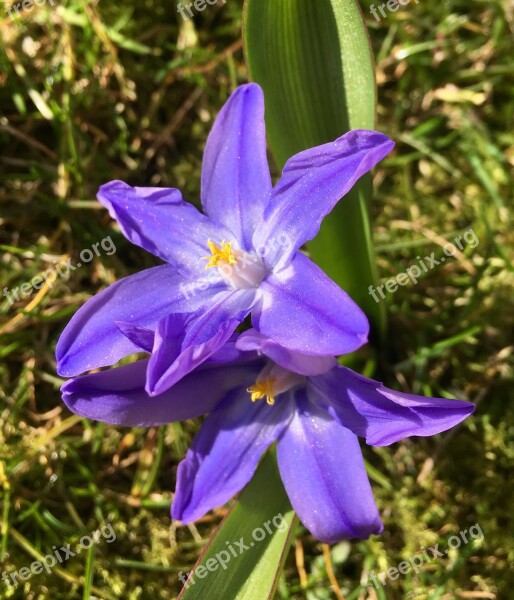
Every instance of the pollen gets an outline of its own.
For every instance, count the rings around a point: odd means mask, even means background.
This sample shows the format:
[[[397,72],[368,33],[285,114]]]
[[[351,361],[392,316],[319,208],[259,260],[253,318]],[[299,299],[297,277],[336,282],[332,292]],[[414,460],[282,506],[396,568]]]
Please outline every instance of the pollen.
[[[268,405],[274,405],[275,401],[275,389],[276,377],[268,377],[268,378],[258,381],[253,385],[247,389],[247,392],[251,394],[251,401],[254,402],[261,399],[265,397]]]
[[[207,260],[208,262],[206,269],[220,266],[220,263],[230,265],[237,265],[237,258],[232,247],[232,242],[225,242],[224,239],[221,243],[221,247],[219,247],[209,239],[207,243],[211,252],[210,256],[202,257],[202,260]]]

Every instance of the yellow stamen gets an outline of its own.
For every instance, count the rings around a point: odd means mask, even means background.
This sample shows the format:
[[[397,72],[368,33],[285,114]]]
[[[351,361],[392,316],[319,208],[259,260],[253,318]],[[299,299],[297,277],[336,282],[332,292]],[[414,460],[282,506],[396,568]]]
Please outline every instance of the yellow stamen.
[[[229,265],[233,265],[237,264],[237,259],[232,248],[232,242],[226,242],[223,240],[221,244],[221,248],[209,239],[207,243],[211,252],[211,256],[202,257],[202,260],[206,260],[209,261],[205,269],[216,267],[221,263],[224,263]]]
[[[247,392],[251,394],[251,401],[254,402],[265,397],[266,397],[267,404],[272,405],[275,403],[275,395],[274,386],[276,381],[275,377],[269,377],[260,381],[256,381],[255,384],[247,389]]]

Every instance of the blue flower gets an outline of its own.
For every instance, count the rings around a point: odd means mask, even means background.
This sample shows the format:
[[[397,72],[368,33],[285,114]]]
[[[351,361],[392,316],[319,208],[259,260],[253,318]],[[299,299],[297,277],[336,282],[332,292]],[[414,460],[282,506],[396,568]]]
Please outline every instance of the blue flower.
[[[276,186],[272,186],[266,155],[263,93],[255,83],[238,87],[218,115],[206,145],[202,169],[201,198],[205,215],[183,200],[178,189],[132,187],[118,180],[101,186],[98,197],[129,240],[162,259],[166,264],[124,278],[92,298],[76,313],[60,337],[56,350],[59,375],[69,377],[112,364],[139,349],[126,330],[155,332],[151,358],[147,366],[146,391],[151,395],[160,395],[211,356],[227,341],[236,328],[250,312],[253,328],[290,351],[315,356],[351,353],[367,341],[369,323],[358,305],[298,249],[317,234],[322,220],[363,174],[373,168],[395,145],[382,133],[355,129],[333,142],[301,152],[288,161]],[[178,346],[175,314],[187,313],[186,334]]]
[[[150,396],[145,390],[148,360],[70,380],[62,388],[64,402],[74,412],[85,417],[116,425],[148,427],[208,415],[185,458],[179,465],[172,516],[185,524],[194,521],[210,510],[225,503],[243,488],[252,477],[263,453],[275,442],[280,473],[291,504],[302,522],[316,538],[327,543],[353,538],[366,538],[383,529],[366,472],[357,436],[363,437],[369,445],[384,446],[409,436],[430,436],[446,430],[459,423],[473,412],[474,404],[462,401],[423,397],[393,391],[342,366],[332,357],[307,355],[284,347],[255,330],[250,330],[226,343],[204,363],[159,396]],[[150,351],[153,345],[152,334],[126,330],[140,349]],[[183,317],[175,317],[177,330]]]

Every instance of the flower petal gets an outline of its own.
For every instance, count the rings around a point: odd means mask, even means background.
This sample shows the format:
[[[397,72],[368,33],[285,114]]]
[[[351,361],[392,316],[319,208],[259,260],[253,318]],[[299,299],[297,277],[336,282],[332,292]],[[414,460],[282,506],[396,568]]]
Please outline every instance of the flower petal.
[[[151,397],[144,391],[148,359],[135,363],[67,381],[62,387],[63,400],[71,411],[84,417],[110,424],[134,427],[151,427],[198,417],[211,411],[230,390],[242,385],[249,385],[257,375],[262,366],[261,362],[224,365],[205,365],[179,382],[176,386],[159,396]]]
[[[270,406],[263,401],[252,403],[244,387],[230,393],[207,418],[186,456],[178,467],[176,491],[172,508],[172,517],[184,523],[189,523],[198,519],[212,509],[225,503],[243,488],[253,476],[260,458],[265,451],[278,437],[290,418],[292,404],[285,399],[277,402],[274,406]]]
[[[202,171],[202,202],[205,213],[215,221],[221,223],[230,229],[245,250],[251,250],[251,243],[254,229],[262,220],[262,215],[271,193],[271,180],[266,153],[266,140],[264,120],[264,101],[262,89],[256,84],[248,84],[239,87],[231,96],[218,115],[208,138],[204,155]]]
[[[102,186],[98,193],[98,199],[108,210],[112,218],[117,220],[124,235],[132,242],[173,265],[186,276],[205,277],[205,262],[201,258],[209,254],[208,242],[209,238],[218,243],[230,236],[230,232],[203,215],[192,205],[183,201],[180,190],[169,188],[133,187],[121,181],[113,181]]]
[[[113,284],[90,299],[76,312],[60,336],[56,350],[58,375],[67,377],[76,375],[95,368],[111,365],[131,353],[140,352],[141,348],[125,336],[115,323],[125,321],[144,328],[155,328],[160,320],[174,310],[193,311],[212,295],[212,289],[198,292],[191,298],[185,296],[179,287],[184,284],[182,278],[170,265],[161,265],[124,278]]]
[[[344,367],[339,367],[330,372],[310,379],[310,385],[317,390],[318,395],[325,398],[329,412],[345,426],[357,435],[365,438],[368,444],[376,446],[385,446],[409,436],[431,436],[451,428],[461,422],[473,412],[476,407],[471,403],[457,400],[423,397],[390,390],[380,383],[359,375]]]
[[[252,289],[220,293],[204,312],[184,318],[184,315],[172,314],[159,323],[156,333],[154,348],[149,364],[146,390],[151,395],[161,394],[219,350],[231,336],[236,328],[249,312],[256,298],[256,291]]]
[[[132,323],[123,321],[116,321],[115,324],[122,333],[139,348],[144,352],[151,353],[154,345],[155,332],[149,329],[138,326]]]
[[[296,393],[297,409],[291,422],[279,439],[277,446],[278,463],[284,486],[294,509],[305,526],[316,538],[325,543],[335,543],[342,540],[355,538],[364,539],[382,530],[382,525],[365,468],[357,437],[350,431],[343,427],[307,397],[304,389]]]
[[[263,335],[254,329],[250,329],[241,334],[236,342],[236,346],[239,350],[248,352],[255,351],[266,356],[284,368],[295,373],[307,376],[318,375],[326,372],[332,369],[338,364],[334,356],[312,355],[296,352],[288,350],[279,344]]]
[[[315,264],[299,252],[286,270],[268,276],[261,284],[262,301],[254,310],[252,316],[252,325],[262,334],[272,339],[287,349],[306,354],[337,355],[344,354],[354,351],[367,342],[369,326],[366,316],[347,294],[330,279]]]
[[[240,362],[257,360],[259,357],[258,353],[253,351],[247,351],[237,348],[236,342],[238,335],[234,333],[225,344],[211,356],[209,357],[208,362],[213,363]]]
[[[394,143],[386,136],[375,131],[353,130],[333,142],[303,151],[289,159],[284,168],[282,177],[273,191],[271,199],[265,211],[263,225],[258,228],[254,237],[254,248],[264,247],[269,249],[265,257],[266,264],[278,270],[286,266],[293,255],[305,242],[314,238],[318,232],[323,218],[332,210],[335,205],[353,186],[360,177],[370,170],[392,150]],[[269,244],[280,233],[288,237],[291,242],[288,247]]]

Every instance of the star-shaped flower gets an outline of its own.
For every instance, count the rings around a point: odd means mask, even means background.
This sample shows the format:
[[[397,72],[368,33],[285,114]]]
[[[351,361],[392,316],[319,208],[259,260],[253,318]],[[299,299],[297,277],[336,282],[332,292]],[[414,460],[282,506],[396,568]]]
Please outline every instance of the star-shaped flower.
[[[214,353],[225,343],[240,322],[251,312],[253,328],[291,351],[314,356],[348,354],[367,342],[369,323],[359,307],[299,249],[316,235],[323,219],[361,176],[374,167],[395,145],[383,133],[355,129],[330,143],[303,151],[289,159],[277,184],[273,188],[266,155],[263,93],[255,83],[238,87],[219,114],[206,144],[202,170],[201,195],[204,214],[183,200],[178,189],[132,187],[118,180],[101,186],[98,197],[129,240],[164,260],[165,264],[123,279],[92,298],[74,315],[57,344],[58,373],[70,377],[95,368],[113,364],[125,356],[138,351],[138,346],[123,333],[140,329],[155,332],[153,352],[148,365],[146,388],[150,395],[161,394]],[[174,315],[188,312],[187,333],[177,346]]]
[[[208,360],[161,395],[149,396],[145,389],[148,360],[70,380],[63,385],[63,400],[72,411],[82,416],[112,424],[148,427],[208,415],[185,458],[179,465],[172,515],[184,523],[195,521],[212,509],[225,503],[243,488],[252,477],[263,453],[276,441],[279,470],[288,496],[302,523],[321,541],[331,543],[350,538],[366,538],[383,529],[366,472],[357,436],[363,437],[369,445],[384,446],[410,436],[430,436],[446,430],[459,423],[473,412],[475,405],[464,401],[423,397],[391,390],[338,364],[334,357],[308,355],[285,348],[252,329],[226,344]],[[139,342],[142,350],[151,351],[152,336],[141,336]]]

